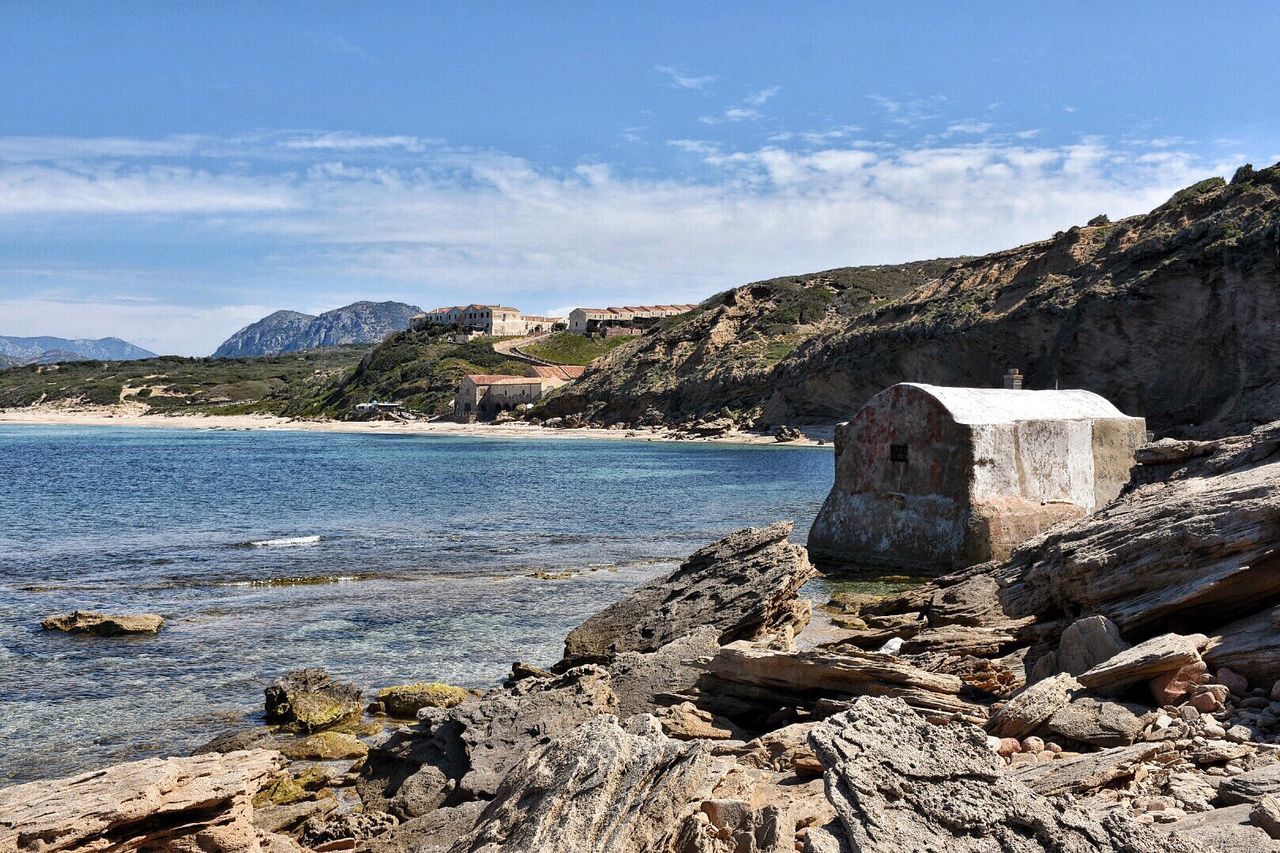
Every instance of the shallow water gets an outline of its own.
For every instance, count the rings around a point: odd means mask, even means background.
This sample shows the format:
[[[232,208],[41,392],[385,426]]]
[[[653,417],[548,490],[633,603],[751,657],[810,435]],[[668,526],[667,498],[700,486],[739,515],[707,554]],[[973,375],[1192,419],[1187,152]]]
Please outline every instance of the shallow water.
[[[681,557],[737,527],[793,518],[801,541],[833,479],[830,450],[612,441],[519,439],[22,426],[0,428],[0,783],[55,776],[147,755],[185,753],[220,731],[260,712],[263,686],[288,669],[318,665],[369,688],[422,679],[485,687],[502,679],[515,659],[546,665],[558,659],[564,635],[586,617],[642,581],[671,569]],[[40,618],[76,608],[161,613],[169,621],[159,637],[98,639],[40,631]],[[574,572],[568,580],[535,580],[535,571]]]

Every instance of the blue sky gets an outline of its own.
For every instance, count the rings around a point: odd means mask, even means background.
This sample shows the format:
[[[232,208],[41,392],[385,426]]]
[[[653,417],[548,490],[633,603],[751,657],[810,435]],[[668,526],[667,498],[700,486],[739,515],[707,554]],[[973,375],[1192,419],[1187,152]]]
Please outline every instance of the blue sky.
[[[988,251],[1040,238],[1104,211],[1114,217],[1150,210],[1179,186],[1248,162],[1280,162],[1280,12],[1268,3],[463,3],[91,3],[7,2],[0,58],[0,334],[118,335],[159,351],[203,355],[243,324],[279,307],[317,312],[362,298],[404,300],[424,307],[461,301],[502,301],[538,312],[596,303],[692,301],[744,281],[845,265]]]

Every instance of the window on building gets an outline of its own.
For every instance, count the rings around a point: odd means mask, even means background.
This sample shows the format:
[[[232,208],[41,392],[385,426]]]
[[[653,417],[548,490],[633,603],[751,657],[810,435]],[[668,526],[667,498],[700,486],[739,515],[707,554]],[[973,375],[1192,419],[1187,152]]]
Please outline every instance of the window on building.
[[[899,463],[908,464],[908,446],[904,444],[890,444],[890,459],[892,463]]]

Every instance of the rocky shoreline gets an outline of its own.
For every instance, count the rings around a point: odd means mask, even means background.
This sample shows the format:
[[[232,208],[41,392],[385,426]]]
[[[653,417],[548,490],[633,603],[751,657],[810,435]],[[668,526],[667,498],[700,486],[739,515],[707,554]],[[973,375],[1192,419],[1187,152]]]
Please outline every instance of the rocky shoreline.
[[[820,621],[797,592],[815,571],[786,524],[740,531],[691,555],[671,576],[650,583],[583,623],[567,637],[563,659],[547,670],[517,662],[504,686],[476,694],[439,685],[407,685],[371,698],[315,669],[290,673],[268,688],[265,709],[273,726],[224,734],[190,758],[150,759],[66,779],[0,789],[0,850],[366,851],[429,853],[548,851],[659,851],[663,853],[1051,850],[1178,851],[1280,850],[1280,464],[1280,421],[1241,436],[1210,442],[1165,442],[1142,449],[1133,484],[1119,500],[1091,516],[1056,527],[1019,548],[1007,562],[983,564],[885,598],[837,595]],[[416,720],[392,721],[387,712],[416,711]]]

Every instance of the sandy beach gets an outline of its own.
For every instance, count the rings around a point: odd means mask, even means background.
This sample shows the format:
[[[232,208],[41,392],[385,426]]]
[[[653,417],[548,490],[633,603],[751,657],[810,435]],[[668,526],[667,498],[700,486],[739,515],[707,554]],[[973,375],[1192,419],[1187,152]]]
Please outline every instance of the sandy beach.
[[[633,430],[588,428],[562,429],[542,427],[523,423],[488,424],[480,423],[465,424],[446,421],[419,421],[407,423],[388,421],[341,421],[322,419],[297,419],[266,415],[149,414],[146,406],[138,403],[127,403],[116,406],[40,406],[0,409],[0,425],[21,425],[107,426],[207,430],[296,430],[342,433],[400,434],[501,438],[580,439],[670,441],[740,445],[831,447],[832,428],[805,429],[805,439],[782,443],[776,442],[772,435],[737,431],[714,437],[691,437],[663,429],[637,429]]]

